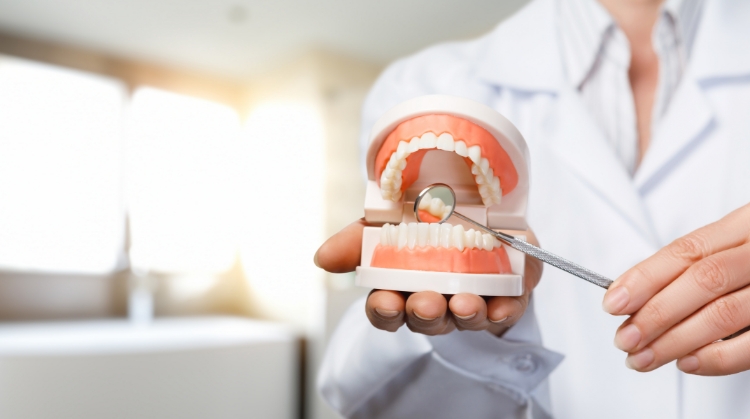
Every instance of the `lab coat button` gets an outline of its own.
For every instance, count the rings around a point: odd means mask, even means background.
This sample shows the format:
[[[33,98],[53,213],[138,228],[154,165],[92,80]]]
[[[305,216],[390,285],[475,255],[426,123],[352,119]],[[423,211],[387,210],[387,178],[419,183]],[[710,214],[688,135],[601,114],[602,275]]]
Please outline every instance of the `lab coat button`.
[[[531,375],[536,371],[538,367],[538,363],[533,354],[522,354],[524,355],[519,355],[514,358],[511,364],[516,371],[523,374],[527,375]]]

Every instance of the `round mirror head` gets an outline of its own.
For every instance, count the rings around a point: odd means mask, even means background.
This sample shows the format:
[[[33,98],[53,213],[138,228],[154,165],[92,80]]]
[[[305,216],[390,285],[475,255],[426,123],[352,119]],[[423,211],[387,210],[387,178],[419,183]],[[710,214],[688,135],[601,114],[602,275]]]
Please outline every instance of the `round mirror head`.
[[[418,222],[431,223],[441,223],[449,219],[453,213],[455,208],[456,199],[454,191],[446,184],[437,183],[429,186],[420,192],[415,200],[414,207],[415,218]]]

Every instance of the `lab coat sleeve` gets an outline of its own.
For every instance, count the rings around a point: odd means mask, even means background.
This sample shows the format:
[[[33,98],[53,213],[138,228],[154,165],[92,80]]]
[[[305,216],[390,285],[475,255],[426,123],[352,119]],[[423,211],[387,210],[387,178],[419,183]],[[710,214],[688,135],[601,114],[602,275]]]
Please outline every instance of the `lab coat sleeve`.
[[[549,417],[549,398],[545,379],[562,359],[561,355],[541,347],[532,307],[502,339],[487,332],[455,331],[446,335],[430,337],[414,333],[403,327],[394,333],[378,330],[369,323],[364,310],[365,299],[361,299],[348,310],[330,341],[318,378],[318,387],[325,401],[345,418],[414,418],[419,417],[442,418],[470,417],[475,418],[529,418],[540,419]]]

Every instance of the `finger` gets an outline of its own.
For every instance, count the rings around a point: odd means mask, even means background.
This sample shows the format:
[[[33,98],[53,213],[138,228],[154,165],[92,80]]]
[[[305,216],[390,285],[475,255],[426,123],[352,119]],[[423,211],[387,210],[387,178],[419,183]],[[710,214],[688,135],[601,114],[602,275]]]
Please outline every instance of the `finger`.
[[[626,361],[629,367],[639,371],[650,371],[674,360],[685,356],[695,350],[732,334],[750,325],[750,305],[744,302],[750,301],[750,288],[745,288],[734,293],[720,297],[665,333],[647,347],[629,356]]]
[[[490,324],[487,318],[487,306],[485,300],[481,297],[474,294],[462,293],[452,296],[448,303],[448,307],[453,316],[456,327],[460,330],[485,330]]]
[[[366,304],[366,313],[368,318],[373,326],[379,329],[394,332],[405,322],[405,298],[403,294],[395,291],[381,290],[373,290],[368,297]]]
[[[750,281],[750,266],[747,262],[750,251],[750,243],[738,247],[714,254],[694,264],[683,274],[648,301],[644,306],[629,319],[628,324],[617,331],[614,344],[623,351],[631,352],[640,350],[673,326],[697,311],[708,303],[726,294],[744,287]]]
[[[674,241],[644,261],[636,265],[618,278],[610,287],[604,297],[603,306],[604,310],[614,315],[632,314],[643,306],[648,300],[695,263],[706,257],[729,248],[740,246],[747,241],[748,221],[750,217],[750,205],[735,211],[715,223],[710,224]]]
[[[448,305],[446,298],[441,294],[432,291],[416,292],[408,297],[405,308],[406,316],[406,323],[411,331],[428,335],[435,335],[447,333],[455,328],[450,315],[447,309]]]
[[[491,324],[488,328],[489,331],[499,336],[516,323],[523,315],[528,305],[528,294],[520,297],[492,297],[487,300],[488,318]]]
[[[747,348],[750,347],[750,333],[745,333],[733,339],[729,340],[712,343],[699,349],[691,354],[679,359],[677,363],[677,367],[684,372],[697,375],[710,376],[728,375],[744,371],[750,370],[750,355]]]
[[[364,227],[367,225],[364,219],[360,219],[349,225],[336,234],[331,237],[319,248],[314,257],[314,261],[317,266],[329,272],[338,273],[350,272],[360,265],[362,240]]]

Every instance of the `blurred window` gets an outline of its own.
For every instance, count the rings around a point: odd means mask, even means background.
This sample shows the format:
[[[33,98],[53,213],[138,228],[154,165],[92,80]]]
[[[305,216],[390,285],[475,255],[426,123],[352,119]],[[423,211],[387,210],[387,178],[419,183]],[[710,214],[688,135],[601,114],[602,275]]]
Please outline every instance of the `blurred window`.
[[[250,285],[261,309],[279,319],[310,319],[311,297],[321,284],[314,279],[319,278],[319,271],[312,262],[312,257],[323,239],[323,223],[325,195],[325,148],[322,111],[317,104],[305,101],[267,101],[259,105],[250,113],[245,130],[244,176],[246,186],[243,190],[243,211],[241,259]]]
[[[218,272],[230,269],[237,256],[238,207],[235,202],[240,186],[238,182],[238,146],[240,125],[237,113],[229,107],[202,100],[150,88],[140,88],[133,95],[129,115],[129,132],[127,146],[127,196],[131,237],[130,257],[134,270],[175,273],[190,272]]]
[[[73,273],[108,273],[120,267],[123,261],[124,225],[120,165],[121,151],[122,112],[126,91],[122,83],[101,77],[0,55],[0,268],[14,270],[51,271]]]

